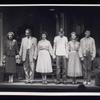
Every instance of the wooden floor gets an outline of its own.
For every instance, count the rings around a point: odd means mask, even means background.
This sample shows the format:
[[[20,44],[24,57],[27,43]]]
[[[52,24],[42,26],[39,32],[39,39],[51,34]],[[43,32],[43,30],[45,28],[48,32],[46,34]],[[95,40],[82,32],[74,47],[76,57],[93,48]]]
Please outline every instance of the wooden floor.
[[[72,84],[71,78],[70,80],[69,78],[66,82],[66,84],[61,84],[63,83],[59,84],[56,84],[55,81],[57,80],[51,80],[49,79],[47,84],[42,84],[42,80],[41,79],[37,79],[32,81],[34,82],[32,84],[30,83],[26,84],[25,81],[26,80],[22,80],[16,81],[13,83],[8,83],[7,81],[3,82],[0,82],[0,85],[3,85],[1,84],[6,85],[29,85],[36,86],[34,85],[41,86],[78,86],[78,85],[83,83],[83,82],[82,78],[81,80],[77,80],[77,84]],[[88,87],[92,86],[91,87],[95,86],[95,81],[93,80],[92,79],[91,84],[85,86],[90,86]]]
[[[60,83],[62,84],[55,84],[55,82],[54,82],[55,80],[48,80],[48,84],[42,84],[42,81],[39,79],[35,80],[34,80],[32,84],[30,83],[26,84],[25,81],[26,80],[23,80],[17,81],[13,83],[3,82],[0,83],[0,91],[15,91],[19,92],[17,91],[24,92],[22,91],[26,92],[30,91],[28,92],[80,92],[78,91],[83,92],[100,92],[100,88],[99,86],[95,86],[95,82],[96,81],[92,80],[90,85],[85,85],[85,86],[82,84],[83,80],[78,80],[78,84],[71,84],[71,80],[67,80],[67,83],[65,84]]]

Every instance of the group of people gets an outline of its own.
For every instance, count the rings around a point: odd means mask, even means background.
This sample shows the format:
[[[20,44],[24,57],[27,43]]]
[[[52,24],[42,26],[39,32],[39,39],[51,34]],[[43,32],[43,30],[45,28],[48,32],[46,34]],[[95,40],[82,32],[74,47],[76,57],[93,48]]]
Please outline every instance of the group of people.
[[[13,32],[9,32],[8,34],[8,38],[5,45],[4,50],[4,58],[6,62],[5,65],[5,71],[8,73],[9,77],[9,82],[13,82],[13,78],[14,74],[16,71],[16,57],[19,57],[21,60],[22,61],[25,74],[26,81],[24,82],[28,83],[32,83],[34,80],[34,72],[41,73],[42,78],[42,82],[43,84],[47,84],[47,74],[49,73],[53,73],[52,63],[52,59],[56,61],[56,84],[60,84],[61,83],[66,84],[67,80],[67,76],[71,77],[72,78],[72,82],[73,84],[77,82],[76,79],[78,77],[84,76],[84,84],[90,84],[91,80],[91,70],[92,62],[94,59],[96,55],[96,53],[95,40],[90,36],[91,34],[90,30],[86,30],[84,34],[85,35],[78,43],[76,31],[71,33],[71,38],[68,42],[68,40],[67,36],[64,35],[64,31],[63,28],[60,28],[60,30],[57,36],[54,37],[54,41],[53,46],[51,44],[49,40],[47,40],[47,33],[45,32],[44,31],[41,35],[41,39],[37,44],[37,39],[34,37],[32,37],[32,33],[30,29],[26,29],[25,32],[25,36],[27,37],[22,38],[20,49],[18,52],[18,47],[17,42],[14,38],[13,40],[14,33]]]

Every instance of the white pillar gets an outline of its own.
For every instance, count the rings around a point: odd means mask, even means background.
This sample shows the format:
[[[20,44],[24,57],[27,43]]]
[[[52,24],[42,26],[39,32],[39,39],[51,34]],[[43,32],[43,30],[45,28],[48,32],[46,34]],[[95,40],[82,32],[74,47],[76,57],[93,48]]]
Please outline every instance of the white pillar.
[[[59,30],[59,19],[57,13],[56,15],[56,34],[58,34]]]
[[[3,15],[4,14],[0,13],[0,67],[2,64],[3,52]]]
[[[68,31],[68,17],[66,16],[64,16],[64,28],[65,34],[67,37]]]
[[[64,28],[64,13],[62,13],[60,14],[61,18],[61,28],[65,29]]]

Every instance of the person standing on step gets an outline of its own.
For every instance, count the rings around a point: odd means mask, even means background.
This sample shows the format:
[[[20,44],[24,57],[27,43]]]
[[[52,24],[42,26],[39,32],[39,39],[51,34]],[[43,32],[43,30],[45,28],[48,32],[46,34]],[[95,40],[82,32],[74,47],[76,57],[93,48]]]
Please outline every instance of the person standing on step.
[[[16,57],[18,54],[18,46],[17,42],[14,38],[14,32],[8,32],[7,36],[7,40],[5,41],[4,48],[4,55],[3,59],[5,59],[5,72],[8,74],[9,78],[9,83],[13,83],[14,79],[14,74],[16,74]]]
[[[35,68],[34,70],[35,66],[35,62],[37,54],[37,40],[34,36],[33,38],[32,35],[31,29],[26,29],[25,32],[25,36],[27,37],[22,38],[22,40],[20,49],[19,56],[21,57],[23,64],[25,73],[26,83],[32,83],[32,82],[34,79],[34,74]]]
[[[47,35],[47,32],[43,32],[42,34],[42,38],[38,43],[38,55],[36,68],[36,72],[40,73],[42,77],[42,82],[43,84],[47,84],[47,75],[48,73],[52,73],[53,71],[52,67],[52,63],[51,56],[54,57],[53,52],[53,51],[50,41],[46,39]]]
[[[79,52],[80,44],[77,40],[76,32],[72,32],[71,35],[71,39],[68,44],[69,46],[68,45],[69,49],[68,62],[68,66],[67,75],[72,78],[72,84],[76,84],[77,82],[76,78],[79,77],[83,76],[82,75],[82,67],[80,59],[80,52],[81,54],[80,50]]]
[[[91,36],[91,31],[90,30],[86,30],[84,34],[85,34],[85,37],[80,40],[80,47],[81,55],[81,59],[83,62],[83,72],[84,80],[84,84],[91,84],[91,76],[92,66],[92,62],[94,59],[96,55],[96,47],[94,38],[91,37],[90,34]]]
[[[66,83],[67,70],[67,66],[68,54],[68,39],[65,35],[64,37],[64,32],[63,28],[60,28],[60,30],[58,34],[59,35],[55,37],[54,40],[54,53],[56,60],[56,67],[57,65],[56,74],[56,79],[57,77],[56,82],[58,84],[62,82],[62,83]],[[61,69],[62,71],[62,81],[61,78]],[[62,61],[62,65],[61,67],[61,63]]]

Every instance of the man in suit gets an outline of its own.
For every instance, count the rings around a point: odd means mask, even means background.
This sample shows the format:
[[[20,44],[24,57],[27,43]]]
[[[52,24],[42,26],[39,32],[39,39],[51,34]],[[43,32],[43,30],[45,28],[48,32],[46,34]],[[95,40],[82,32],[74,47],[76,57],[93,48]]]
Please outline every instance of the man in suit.
[[[26,29],[25,32],[26,37],[22,38],[21,46],[20,49],[19,56],[21,57],[23,64],[25,73],[26,83],[32,83],[32,81],[34,78],[34,68],[37,52],[37,39],[36,38],[31,36],[31,30],[30,29]]]

